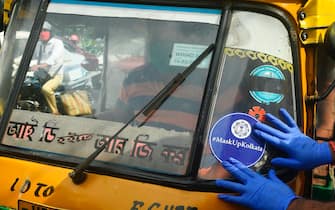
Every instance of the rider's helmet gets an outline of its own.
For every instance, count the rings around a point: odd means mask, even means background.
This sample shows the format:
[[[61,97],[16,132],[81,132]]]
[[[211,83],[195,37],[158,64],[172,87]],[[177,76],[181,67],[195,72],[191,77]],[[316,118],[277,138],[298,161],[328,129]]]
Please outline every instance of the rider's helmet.
[[[40,40],[45,41],[47,42],[52,36],[52,27],[50,23],[46,21],[45,21],[43,25],[42,30],[40,34]]]
[[[42,28],[44,30],[51,31],[52,29],[52,27],[50,23],[46,21],[45,21]]]

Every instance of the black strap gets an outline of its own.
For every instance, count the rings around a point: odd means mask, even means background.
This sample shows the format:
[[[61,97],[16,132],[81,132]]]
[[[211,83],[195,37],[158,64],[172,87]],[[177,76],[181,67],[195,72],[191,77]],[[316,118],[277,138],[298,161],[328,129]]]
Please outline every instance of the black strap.
[[[62,67],[64,65],[60,65],[60,67],[55,71],[53,75],[50,75],[52,79],[56,74],[57,74]]]
[[[42,56],[43,50],[43,44],[40,43],[39,51],[38,55],[38,59],[37,64],[40,64]]]

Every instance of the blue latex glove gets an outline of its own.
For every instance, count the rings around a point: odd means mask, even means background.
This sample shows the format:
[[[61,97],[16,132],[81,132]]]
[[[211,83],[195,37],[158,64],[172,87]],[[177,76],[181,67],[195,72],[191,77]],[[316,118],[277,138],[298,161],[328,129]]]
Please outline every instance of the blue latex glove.
[[[332,161],[332,156],[330,148],[327,142],[319,143],[311,138],[303,134],[298,127],[294,120],[286,110],[282,108],[279,112],[284,119],[285,123],[271,114],[266,113],[266,119],[273,127],[267,125],[260,122],[256,123],[253,130],[254,135],[265,141],[281,151],[287,154],[288,157],[280,157],[272,159],[272,164],[277,166],[286,167],[299,170],[311,169],[321,165],[331,163]]]
[[[225,194],[219,194],[219,198],[225,201],[234,203],[242,205],[250,208],[254,210],[286,210],[288,206],[292,200],[298,198],[290,188],[279,179],[277,177],[272,169],[268,173],[269,178],[266,178],[248,168],[237,160],[230,158],[229,160],[222,163],[222,166],[236,178],[240,182],[234,182],[226,180],[216,180],[216,186],[224,188],[239,193],[239,195]]]

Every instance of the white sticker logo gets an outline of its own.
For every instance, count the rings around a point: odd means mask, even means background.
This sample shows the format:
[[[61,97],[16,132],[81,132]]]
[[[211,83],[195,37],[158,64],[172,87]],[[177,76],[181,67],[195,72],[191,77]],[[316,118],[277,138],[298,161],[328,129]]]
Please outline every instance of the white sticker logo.
[[[231,129],[232,134],[237,138],[242,139],[247,138],[251,133],[251,127],[249,123],[245,120],[239,119],[241,120],[237,120],[232,124]]]

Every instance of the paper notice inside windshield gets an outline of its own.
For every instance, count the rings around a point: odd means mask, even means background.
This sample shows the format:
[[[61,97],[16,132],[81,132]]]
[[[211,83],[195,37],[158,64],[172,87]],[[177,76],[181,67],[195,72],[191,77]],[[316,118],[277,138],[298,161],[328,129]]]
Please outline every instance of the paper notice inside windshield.
[[[174,43],[173,48],[169,65],[173,66],[177,66],[186,67],[190,65],[208,46],[202,45],[198,45],[179,43]],[[210,63],[210,59],[211,57],[209,54],[198,66],[198,68],[208,68]]]

